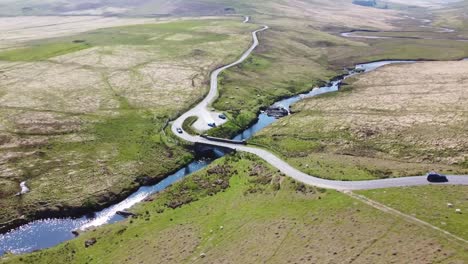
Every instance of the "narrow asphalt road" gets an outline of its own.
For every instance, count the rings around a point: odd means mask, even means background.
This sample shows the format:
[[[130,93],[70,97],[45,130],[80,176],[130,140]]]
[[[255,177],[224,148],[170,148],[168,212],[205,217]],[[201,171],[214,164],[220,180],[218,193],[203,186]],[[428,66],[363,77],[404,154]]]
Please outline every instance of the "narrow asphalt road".
[[[253,42],[249,49],[236,61],[228,65],[219,68],[212,72],[211,77],[211,84],[209,93],[199,104],[182,115],[172,123],[171,129],[173,133],[182,139],[194,143],[200,143],[242,151],[254,154],[263,159],[286,175],[302,183],[323,188],[339,190],[357,190],[374,189],[395,187],[427,185],[432,184],[427,181],[425,176],[418,176],[360,181],[340,181],[323,179],[306,174],[294,168],[286,162],[272,153],[266,150],[258,148],[235,144],[212,141],[198,136],[191,135],[183,131],[182,124],[188,117],[193,116],[201,117],[208,112],[208,107],[216,98],[218,94],[218,75],[224,70],[239,64],[243,62],[253,51],[259,44],[257,34],[262,31],[267,30],[269,26],[265,26],[253,32],[252,31]],[[442,185],[446,184],[453,185],[468,185],[468,175],[448,175],[449,183],[440,183],[437,185]],[[177,128],[182,129],[182,133],[178,133]],[[246,23],[250,20],[246,18]]]
[[[230,64],[217,69],[211,73],[211,77],[210,88],[208,95],[197,105],[193,108],[188,111],[181,116],[175,121],[173,126],[181,128],[184,120],[190,116],[194,116],[198,117],[198,119],[194,126],[197,130],[204,131],[209,129],[208,123],[216,123],[218,126],[226,121],[221,119],[218,116],[219,113],[213,112],[208,109],[210,105],[214,102],[218,95],[218,77],[221,72],[229,68],[239,64],[249,57],[253,50],[257,47],[259,43],[257,33],[269,29],[265,26],[253,32],[252,31],[253,42],[249,49],[236,61]],[[249,17],[245,17],[244,23],[248,23],[251,19]]]

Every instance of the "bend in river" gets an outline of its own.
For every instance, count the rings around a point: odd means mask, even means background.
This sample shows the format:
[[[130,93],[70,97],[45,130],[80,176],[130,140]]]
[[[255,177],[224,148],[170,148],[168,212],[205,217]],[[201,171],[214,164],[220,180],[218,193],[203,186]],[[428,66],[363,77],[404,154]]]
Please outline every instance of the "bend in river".
[[[20,227],[0,236],[0,256],[7,252],[22,253],[50,247],[73,238],[72,231],[122,221],[123,217],[116,215],[117,211],[125,210],[142,201],[149,196],[163,190],[175,182],[190,174],[207,166],[213,160],[198,160],[183,168],[156,185],[141,188],[125,200],[117,204],[96,213],[91,217],[38,220]],[[253,44],[241,57],[238,61],[213,71],[210,91],[207,97],[198,105],[174,121],[172,128],[173,132],[183,139],[193,142],[197,142],[254,153],[260,156],[277,167],[281,167],[286,174],[304,183],[336,189],[358,189],[373,188],[381,186],[399,186],[428,184],[419,177],[413,177],[372,181],[352,182],[344,182],[324,180],[299,172],[277,157],[265,150],[223,143],[210,142],[199,137],[191,136],[186,133],[180,134],[175,130],[182,125],[183,121],[189,116],[198,114],[198,111],[204,111],[206,106],[214,100],[217,94],[217,75],[224,70],[240,63],[248,57],[258,44],[256,33],[268,29],[268,26],[253,32]],[[287,108],[294,103],[302,99],[325,93],[338,91],[343,80],[360,72],[367,72],[388,64],[401,63],[409,63],[413,61],[381,61],[358,65],[347,75],[320,88],[315,88],[308,93],[295,96],[276,102],[275,105],[280,105]],[[250,139],[254,134],[277,120],[264,114],[260,114],[256,123],[235,137],[235,139]],[[468,184],[468,176],[458,176],[457,179],[453,179],[455,184]],[[214,147],[214,151],[217,157],[222,157],[225,153],[221,150]]]

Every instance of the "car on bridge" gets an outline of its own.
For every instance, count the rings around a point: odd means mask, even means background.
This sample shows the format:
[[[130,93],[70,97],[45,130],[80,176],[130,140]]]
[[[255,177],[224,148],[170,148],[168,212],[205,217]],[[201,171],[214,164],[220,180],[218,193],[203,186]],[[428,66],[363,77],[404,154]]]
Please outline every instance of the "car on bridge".
[[[441,174],[439,174],[435,172],[431,172],[427,174],[427,181],[432,182],[440,183],[444,182],[448,182],[448,180],[446,176]]]

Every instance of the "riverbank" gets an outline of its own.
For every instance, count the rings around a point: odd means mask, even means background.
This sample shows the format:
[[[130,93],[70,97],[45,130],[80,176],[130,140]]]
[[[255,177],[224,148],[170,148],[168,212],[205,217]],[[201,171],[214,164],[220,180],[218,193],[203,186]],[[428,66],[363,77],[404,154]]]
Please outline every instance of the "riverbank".
[[[295,114],[279,121],[266,129],[253,139],[254,143],[263,145],[275,150],[295,167],[306,173],[324,178],[340,180],[362,180],[416,175],[420,175],[432,170],[450,174],[467,174],[467,168],[463,150],[467,148],[467,141],[460,135],[464,135],[463,100],[465,85],[462,79],[465,60],[455,62],[422,62],[404,65],[392,65],[371,73],[354,76],[340,92],[302,101],[293,107]]]
[[[384,213],[351,198],[339,192],[306,186],[285,177],[255,156],[240,153],[216,161],[207,168],[175,184],[132,210],[138,216],[118,223],[83,233],[77,238],[53,248],[20,256],[6,255],[0,262],[5,264],[16,263],[93,263],[150,262],[179,263],[188,260],[192,262],[211,262],[218,263],[235,259],[237,263],[257,263],[268,259],[277,263],[309,261],[337,263],[370,259],[374,263],[384,258],[398,263],[410,259],[414,262],[433,262],[447,258],[462,262],[468,260],[464,247],[453,242],[437,232],[405,221],[392,215]],[[336,241],[346,241],[348,247],[344,248]],[[91,246],[85,247],[86,241],[96,241]],[[402,234],[409,235],[412,239],[401,239]],[[396,243],[399,247],[387,247]]]
[[[51,39],[43,39],[33,43],[26,43],[24,48],[5,53],[1,57],[10,61],[0,61],[2,76],[0,83],[0,115],[4,117],[0,123],[0,168],[4,173],[0,180],[0,220],[2,232],[34,219],[83,215],[122,200],[140,187],[157,182],[193,161],[193,152],[165,129],[169,120],[205,96],[207,76],[214,67],[232,59],[244,50],[250,41],[249,33],[252,26],[241,23],[241,18],[232,17],[225,19],[197,19],[168,21],[104,29]],[[21,182],[26,182],[30,192],[16,196]],[[87,48],[77,52],[67,46],[85,42]],[[226,49],[213,49],[220,45]]]
[[[97,212],[123,201],[140,189],[142,187],[154,185],[160,182],[172,174],[180,170],[181,165],[183,167],[193,161],[193,156],[191,159],[185,161],[181,164],[177,164],[173,170],[173,171],[158,177],[150,177],[146,176],[136,179],[134,184],[116,193],[111,191],[94,196],[88,198],[87,202],[83,204],[69,205],[60,204],[49,207],[43,207],[38,210],[33,210],[31,215],[21,217],[4,223],[0,223],[0,236],[13,230],[38,220],[71,218],[72,219],[82,218],[82,217],[92,215]]]
[[[0,236],[0,255],[8,252],[21,253],[25,253],[54,246],[58,244],[72,239],[82,232],[104,225],[121,221],[126,219],[118,212],[124,212],[136,205],[147,200],[151,200],[150,196],[156,193],[161,192],[173,184],[191,174],[204,168],[212,162],[212,158],[224,156],[224,151],[215,149],[211,158],[201,158],[163,179],[157,184],[150,186],[142,187],[121,202],[112,205],[100,211],[96,211],[83,217],[77,218],[50,218],[42,220],[36,220]],[[34,232],[34,236],[29,235]]]
[[[322,31],[314,30],[299,23],[294,18],[282,19],[284,24],[280,25],[268,17],[254,18],[256,22],[274,26],[259,36],[262,44],[248,59],[241,64],[224,71],[220,76],[219,85],[219,96],[213,104],[214,109],[229,114],[230,120],[225,124],[208,132],[213,136],[230,138],[255,122],[257,117],[261,110],[282,99],[309,91],[315,87],[323,86],[324,82],[340,76],[344,73],[346,69],[358,64],[380,61],[412,60],[417,61],[448,61],[457,60],[468,56],[468,49],[464,42],[451,39],[453,37],[445,32],[430,32],[440,39],[403,39],[390,37],[386,39],[366,39],[339,37],[341,28],[327,28]],[[423,23],[416,20],[411,20],[411,24],[406,25],[396,21],[394,30],[403,31],[407,28],[418,27]],[[426,31],[411,31],[420,38],[419,34],[430,34]],[[439,53],[442,48],[445,53]],[[405,47],[404,51],[398,47]]]

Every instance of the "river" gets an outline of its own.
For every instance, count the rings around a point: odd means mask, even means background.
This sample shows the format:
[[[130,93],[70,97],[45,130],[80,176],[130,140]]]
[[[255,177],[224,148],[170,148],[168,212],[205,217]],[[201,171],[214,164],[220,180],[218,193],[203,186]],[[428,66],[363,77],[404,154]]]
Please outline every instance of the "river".
[[[88,228],[114,223],[125,219],[115,213],[118,211],[122,211],[129,208],[142,201],[146,198],[165,189],[172,184],[187,176],[208,166],[214,159],[201,159],[193,162],[153,186],[142,187],[137,191],[123,201],[93,214],[79,218],[46,219],[34,221],[13,230],[5,234],[0,235],[0,256],[7,252],[11,252],[16,254],[25,253],[54,246],[62,242],[75,238],[71,231],[78,230],[84,230]],[[322,87],[313,89],[307,93],[294,96],[278,101],[273,105],[282,106],[288,109],[291,105],[301,100],[326,93],[338,91],[344,79],[362,72],[369,72],[385,65],[399,63],[411,63],[414,61],[381,61],[356,65],[355,69],[350,70],[348,74],[338,79],[333,81]],[[277,119],[263,113],[259,114],[257,122],[233,138],[239,140],[250,139],[254,134],[276,121]],[[223,157],[226,153],[219,149],[214,149],[217,158]]]

